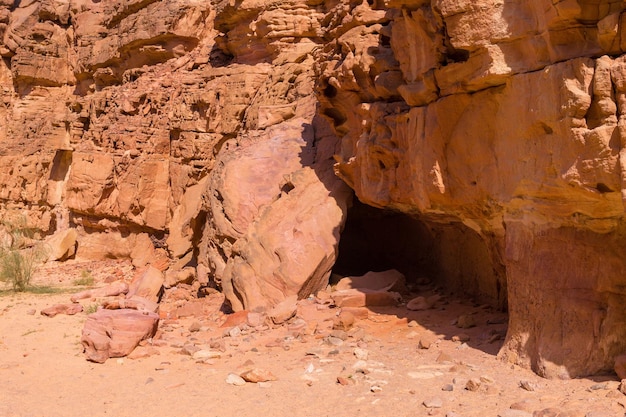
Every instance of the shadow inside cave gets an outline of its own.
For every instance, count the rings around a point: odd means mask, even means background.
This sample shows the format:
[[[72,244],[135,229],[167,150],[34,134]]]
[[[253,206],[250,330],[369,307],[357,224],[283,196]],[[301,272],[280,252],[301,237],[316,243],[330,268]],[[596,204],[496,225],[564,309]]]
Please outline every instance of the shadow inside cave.
[[[338,258],[333,269],[331,285],[343,276],[359,276],[371,271],[378,272],[396,268],[405,275],[406,281],[401,293],[403,302],[398,306],[367,306],[375,314],[395,316],[407,322],[416,321],[418,325],[446,339],[459,339],[469,346],[495,356],[502,346],[508,323],[505,267],[499,264],[492,244],[462,223],[439,223],[397,212],[379,209],[364,204],[355,199],[340,239]],[[419,296],[428,298],[437,295],[441,297],[430,309],[413,311],[406,308],[406,303]]]

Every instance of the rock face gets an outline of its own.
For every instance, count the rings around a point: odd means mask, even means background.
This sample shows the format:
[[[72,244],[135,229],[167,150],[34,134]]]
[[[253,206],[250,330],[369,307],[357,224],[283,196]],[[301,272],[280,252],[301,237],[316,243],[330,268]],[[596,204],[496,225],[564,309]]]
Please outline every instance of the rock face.
[[[132,352],[142,340],[152,337],[156,332],[159,319],[158,314],[152,312],[129,309],[120,309],[118,310],[101,310],[88,316],[82,332],[81,342],[84,348],[87,359],[94,362],[103,363],[109,358],[123,357]]]
[[[352,195],[346,183],[363,203],[404,215],[403,226],[379,231],[391,241],[409,242],[388,255],[403,253],[406,264],[396,266],[411,280],[428,271],[442,285],[510,311],[510,327],[501,356],[548,377],[580,376],[612,369],[614,357],[626,351],[625,249],[626,67],[623,1],[376,0],[365,2],[285,0],[200,3],[186,0],[135,2],[29,1],[13,3],[0,0],[0,85],[3,93],[0,115],[0,202],[2,211],[21,210],[44,236],[75,229],[75,256],[85,258],[130,257],[137,266],[149,265],[166,251],[173,262],[162,262],[167,287],[191,280],[219,285],[235,310],[269,309],[290,297],[304,298],[327,285]]]

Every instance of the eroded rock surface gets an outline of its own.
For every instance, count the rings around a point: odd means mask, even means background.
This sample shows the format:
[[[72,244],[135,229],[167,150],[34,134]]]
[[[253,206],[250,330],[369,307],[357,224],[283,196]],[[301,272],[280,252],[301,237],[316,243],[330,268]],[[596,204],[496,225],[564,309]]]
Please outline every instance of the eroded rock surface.
[[[159,318],[158,314],[147,311],[140,311],[132,309],[120,309],[114,310],[102,309],[88,316],[82,332],[81,342],[88,360],[99,363],[103,363],[109,358],[123,357],[131,353],[140,342],[153,336],[157,329]]]
[[[509,311],[511,325],[501,356],[551,378],[584,375],[612,369],[615,356],[626,352],[624,235],[626,72],[623,1],[501,1],[395,0],[359,2],[286,0],[196,3],[188,0],[71,2],[46,1],[0,2],[0,88],[0,202],[2,211],[22,211],[42,236],[59,236],[62,231],[76,230],[76,243],[59,244],[59,259],[72,256],[88,259],[131,258],[137,267],[150,266],[164,273],[166,287],[193,283],[220,287],[235,310],[268,310],[291,296],[305,298],[326,286],[352,196],[347,183],[365,204],[410,215],[421,226],[402,233],[418,233],[419,257],[443,286]]]

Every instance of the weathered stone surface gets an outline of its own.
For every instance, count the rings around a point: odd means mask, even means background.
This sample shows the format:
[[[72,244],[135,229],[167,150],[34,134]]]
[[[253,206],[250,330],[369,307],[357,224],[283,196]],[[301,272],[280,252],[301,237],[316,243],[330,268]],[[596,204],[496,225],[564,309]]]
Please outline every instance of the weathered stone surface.
[[[365,289],[375,291],[388,291],[393,289],[397,290],[403,286],[405,279],[405,275],[396,270],[388,270],[390,271],[374,272],[369,272],[363,276],[355,277],[348,277],[342,278],[335,286],[336,291],[351,289]]]
[[[68,229],[64,230],[61,230],[57,232],[48,239],[46,240],[45,247],[46,254],[49,261],[65,260],[75,255],[76,251],[76,241],[78,234],[75,229]]]
[[[83,311],[83,305],[76,303],[72,303],[70,304],[57,304],[46,308],[41,310],[39,314],[51,317],[53,317],[59,314],[73,315],[79,313]]]
[[[0,4],[0,215],[14,209],[28,217],[42,236],[76,229],[77,259],[132,258],[135,265],[166,270],[169,263],[185,259],[185,265],[172,271],[169,285],[187,279],[221,287],[235,310],[272,307],[292,295],[304,298],[326,287],[351,195],[332,170],[352,188],[362,203],[411,215],[422,224],[429,268],[442,286],[510,311],[510,328],[501,356],[551,377],[578,376],[612,369],[615,356],[626,353],[624,317],[624,248],[626,85],[624,2],[615,1],[568,1],[422,0],[369,2],[282,0],[201,3],[184,0],[165,0],[128,3],[43,1]]]
[[[135,296],[147,299],[152,302],[158,302],[163,289],[164,277],[163,273],[155,267],[149,266],[143,273],[137,274],[130,284],[128,289],[127,298],[135,297]]]
[[[142,340],[152,337],[156,332],[159,318],[157,313],[127,309],[101,310],[88,316],[82,332],[81,342],[88,360],[99,363],[103,363],[109,358],[122,357],[128,355]]]
[[[106,286],[82,291],[72,295],[69,299],[74,303],[81,299],[115,296],[128,293],[130,287],[125,282],[120,280],[121,281],[116,281]]]

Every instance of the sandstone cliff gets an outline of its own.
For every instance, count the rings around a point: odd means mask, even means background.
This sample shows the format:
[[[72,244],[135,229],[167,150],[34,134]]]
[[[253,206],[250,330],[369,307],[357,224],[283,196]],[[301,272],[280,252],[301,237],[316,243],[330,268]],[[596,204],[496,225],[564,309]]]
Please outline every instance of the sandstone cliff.
[[[383,241],[403,243],[393,250],[409,275],[427,271],[444,286],[510,311],[510,325],[502,356],[551,378],[584,375],[611,369],[614,356],[626,352],[625,227],[624,222],[626,117],[625,4],[620,1],[562,1],[336,0],[138,1],[27,0],[16,2],[0,1],[0,84],[3,90],[0,111],[0,199],[3,211],[23,210],[46,236],[71,228],[79,231],[76,257],[130,257],[139,266],[166,254],[171,261],[167,276],[171,286],[179,279],[218,284],[236,310],[270,307],[290,295],[305,297],[324,286],[337,259],[337,249],[352,197],[348,184],[361,202],[396,213],[385,220],[403,225],[380,230]]]

